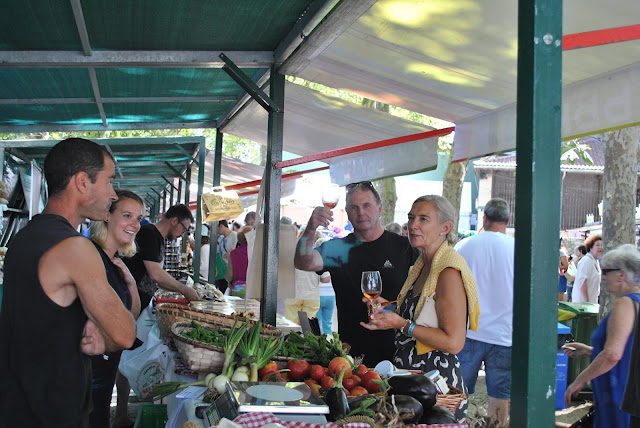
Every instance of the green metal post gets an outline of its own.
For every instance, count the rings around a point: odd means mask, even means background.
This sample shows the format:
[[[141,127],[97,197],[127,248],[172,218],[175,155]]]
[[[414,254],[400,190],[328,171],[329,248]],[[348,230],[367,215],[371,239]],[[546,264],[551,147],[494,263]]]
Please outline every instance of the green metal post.
[[[562,57],[562,0],[519,0],[518,43],[516,209],[516,227],[514,307],[512,362],[511,417],[510,425],[516,427],[554,427],[556,358],[557,346],[557,281],[560,192]]]
[[[189,188],[191,180],[191,165],[188,165],[186,173],[185,191],[184,196],[184,202],[183,202],[185,205],[189,206],[190,189]],[[181,253],[186,253],[186,247],[187,243],[185,239],[182,242],[181,249]]]
[[[208,278],[210,283],[214,283],[216,274],[216,261],[218,232],[218,222],[209,222],[210,230],[210,240],[211,240]],[[216,139],[214,155],[213,175],[212,182],[214,187],[220,185],[222,154],[223,134],[218,128],[216,131]]]
[[[166,213],[166,190],[163,190],[162,195],[162,213],[163,215],[165,211]]]
[[[177,187],[177,192],[176,203],[179,204],[181,200],[181,196],[182,184],[183,184],[182,179],[179,178],[178,180]]]
[[[5,167],[4,169],[5,152],[5,148],[3,147],[1,148],[0,149],[0,181],[2,181],[4,177],[4,173]]]
[[[201,205],[202,203],[202,195],[204,184],[206,157],[206,141],[205,137],[198,137],[200,141],[198,163],[198,184],[197,201],[195,225],[195,248],[193,260],[194,276],[194,282],[199,282],[200,259],[201,243],[202,215]]]
[[[276,326],[278,275],[279,240],[281,184],[282,169],[272,167],[282,159],[283,141],[283,129],[284,109],[278,110],[268,110],[268,139],[265,180],[262,184],[265,188],[266,206],[264,213],[264,248],[262,270],[262,296],[260,317],[263,322]],[[270,97],[277,105],[284,106],[284,88],[285,76],[278,73],[275,64],[271,67],[270,88]]]
[[[170,193],[169,194],[169,207],[173,206],[174,205],[173,200],[174,202],[173,196],[174,198],[174,191],[172,183],[169,183],[169,189],[168,189]]]

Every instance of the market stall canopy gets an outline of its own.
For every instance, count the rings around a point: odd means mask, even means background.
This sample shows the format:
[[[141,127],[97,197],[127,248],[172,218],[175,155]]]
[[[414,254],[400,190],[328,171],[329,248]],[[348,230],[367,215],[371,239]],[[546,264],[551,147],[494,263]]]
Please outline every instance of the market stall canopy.
[[[131,2],[123,0],[96,2],[34,0],[4,7],[0,23],[0,132],[22,132],[123,129],[210,128],[229,115],[246,93],[222,67],[226,65],[222,53],[250,79],[257,83],[266,80],[269,69],[277,58],[286,57],[302,41],[300,34],[309,25],[311,30],[328,11],[321,8],[326,2],[309,0],[193,1],[162,0],[151,2]]]
[[[517,44],[517,2],[510,0],[483,1],[479,0],[412,2],[399,2],[395,0],[380,0],[309,63],[284,64],[284,72],[331,87],[357,93],[370,98],[456,123],[456,160],[470,158],[515,148],[515,119]],[[582,0],[578,2],[564,1],[563,31],[565,35],[633,25],[629,41],[566,51],[563,55],[563,138],[594,134],[608,129],[640,124],[640,43],[637,26],[640,22],[640,8],[635,0]],[[624,31],[620,30],[610,37],[609,42],[624,40]],[[540,40],[541,43],[561,43],[561,40]],[[565,50],[569,47],[565,36]]]
[[[173,178],[184,174],[188,166],[192,161],[192,154],[197,152],[199,144],[204,137],[155,137],[151,138],[134,138],[92,139],[105,147],[114,156],[116,171],[115,188],[126,188],[154,201],[169,186],[169,182],[178,184]],[[2,146],[8,153],[25,162],[35,161],[41,167],[46,156],[51,148],[59,140],[11,140],[2,142]]]
[[[283,141],[284,150],[301,156],[312,155],[322,151],[329,151],[387,139],[430,131],[431,127],[392,116],[387,113],[349,102],[287,81],[285,87],[285,107]],[[354,181],[369,180],[424,171],[437,167],[437,150],[438,138],[429,138],[399,145],[375,149],[324,160],[330,165],[330,171],[333,181],[341,185]],[[267,145],[267,112],[256,103],[250,103],[222,131]],[[391,158],[395,162],[387,162]]]
[[[251,182],[262,179],[264,170],[263,166],[241,161],[226,155],[222,155],[222,162],[220,182],[220,186],[226,186]],[[215,153],[211,150],[207,150],[205,165],[205,175],[204,179],[205,193],[213,187],[213,174]],[[250,186],[237,191],[240,196],[240,200],[245,208],[257,204],[257,191],[260,186]],[[281,193],[282,198],[292,195],[295,190],[295,180],[287,180],[282,182]],[[197,164],[192,165],[191,185],[197,185],[198,168]]]

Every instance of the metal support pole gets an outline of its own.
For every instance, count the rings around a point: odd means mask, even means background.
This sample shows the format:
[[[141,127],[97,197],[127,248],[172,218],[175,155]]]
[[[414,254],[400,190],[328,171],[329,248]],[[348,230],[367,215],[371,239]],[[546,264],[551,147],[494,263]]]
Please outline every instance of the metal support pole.
[[[519,0],[518,39],[516,211],[515,260],[514,311],[512,360],[511,427],[540,427],[555,426],[555,408],[557,333],[556,317],[557,303],[558,236],[560,224],[560,189],[562,58],[562,0]]]
[[[188,165],[187,168],[186,173],[185,192],[184,197],[184,201],[183,203],[188,206],[189,206],[190,199],[190,194],[191,172],[191,165]],[[181,247],[181,251],[182,253],[186,253],[186,246],[187,242],[183,239]]]
[[[163,190],[162,195],[162,213],[163,215],[165,211],[166,213],[166,190]]]
[[[182,186],[183,184],[182,180],[178,180],[176,203],[178,203],[178,205],[181,201],[181,196]]]
[[[168,190],[169,192],[169,207],[173,206],[174,205],[173,200],[174,202],[173,196],[174,198],[174,188],[173,184],[167,181],[170,185]]]
[[[214,283],[216,274],[216,256],[218,249],[217,245],[218,239],[218,226],[219,222],[209,222],[210,230],[210,237],[211,243],[208,278],[210,283]],[[214,159],[212,183],[214,187],[220,185],[221,170],[222,154],[223,134],[218,128],[216,131],[216,140],[214,154]]]
[[[272,325],[276,325],[276,316],[277,302],[279,245],[281,182],[282,170],[273,166],[282,160],[283,140],[283,124],[284,114],[283,109],[279,111],[269,110],[268,125],[268,139],[265,180],[263,184],[265,186],[266,208],[264,212],[264,246],[262,270],[262,297],[260,318],[264,322]],[[285,76],[276,72],[276,67],[272,65],[270,81],[270,97],[277,105],[284,106],[284,92]]]
[[[1,147],[3,148],[0,148],[0,181],[3,181],[4,177],[4,173],[5,167],[4,169],[5,152],[5,148]]]
[[[199,137],[200,139],[199,155],[198,160],[198,184],[195,233],[195,248],[193,260],[194,276],[194,282],[199,282],[200,259],[201,241],[202,217],[202,212],[201,208],[202,202],[202,195],[204,184],[206,157],[206,141],[205,137]]]

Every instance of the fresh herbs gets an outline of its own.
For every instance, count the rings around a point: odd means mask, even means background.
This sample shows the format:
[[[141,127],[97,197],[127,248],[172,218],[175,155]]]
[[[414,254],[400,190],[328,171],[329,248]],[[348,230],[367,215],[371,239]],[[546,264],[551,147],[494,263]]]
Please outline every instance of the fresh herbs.
[[[334,357],[347,357],[343,349],[338,334],[334,332],[333,335],[324,334],[321,336],[314,336],[311,332],[307,332],[303,335],[297,332],[291,332],[286,338],[277,355],[282,357],[304,359],[313,363],[317,363],[326,367]]]

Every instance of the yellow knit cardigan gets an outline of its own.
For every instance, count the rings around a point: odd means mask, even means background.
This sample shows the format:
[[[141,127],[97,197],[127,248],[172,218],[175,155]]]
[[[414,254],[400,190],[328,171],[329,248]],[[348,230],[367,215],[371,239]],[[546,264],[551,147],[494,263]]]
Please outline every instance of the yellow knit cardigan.
[[[436,252],[433,259],[430,273],[427,278],[416,307],[413,320],[417,319],[423,307],[426,297],[432,295],[436,288],[438,277],[443,269],[450,267],[460,271],[467,297],[469,322],[469,329],[477,332],[480,311],[476,283],[474,278],[465,260],[445,241]],[[423,257],[418,257],[415,263],[410,269],[406,280],[398,296],[398,302],[396,311],[398,311],[409,290],[418,277],[424,265]],[[417,340],[417,354],[421,355],[436,349]]]

